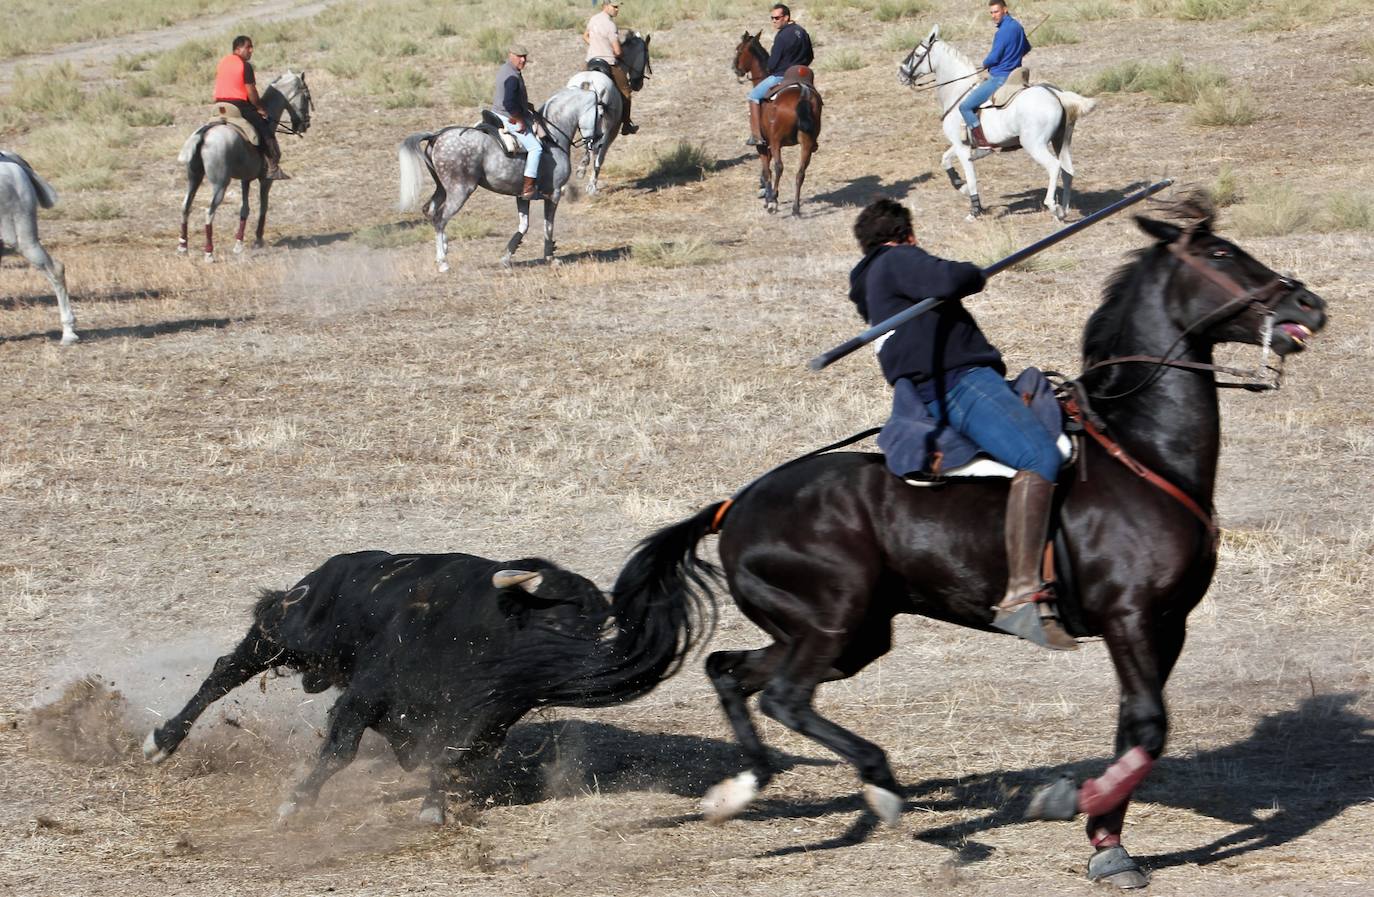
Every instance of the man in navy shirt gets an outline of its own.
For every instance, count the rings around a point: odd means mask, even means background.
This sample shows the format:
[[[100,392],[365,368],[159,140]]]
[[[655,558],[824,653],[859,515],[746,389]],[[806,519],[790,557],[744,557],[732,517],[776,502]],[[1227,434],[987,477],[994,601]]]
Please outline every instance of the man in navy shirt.
[[[492,110],[501,120],[506,131],[512,134],[525,150],[527,155],[520,199],[537,200],[542,198],[536,187],[542,145],[534,131],[532,115],[522,72],[527,63],[528,52],[522,44],[510,46],[507,62],[501,66],[496,76]]]
[[[978,107],[995,93],[1006,81],[1011,72],[1021,65],[1023,59],[1032,49],[1022,26],[1008,11],[1004,0],[989,0],[989,14],[997,27],[992,48],[983,63],[989,77],[972,90],[959,105],[959,110],[969,130],[969,145],[982,151],[975,153],[974,159],[986,155],[991,146],[984,136],[977,114]]]
[[[996,605],[996,626],[1020,606],[1050,598],[1040,572],[1055,484],[1061,460],[1054,436],[1050,435],[1004,380],[1005,368],[1000,352],[990,344],[960,300],[983,289],[985,279],[978,265],[935,257],[917,246],[909,210],[891,199],[878,199],[861,211],[853,230],[865,256],[850,273],[850,298],[871,326],[930,296],[946,300],[930,311],[897,327],[879,345],[879,360],[885,378],[894,385],[907,378],[932,415],[979,446],[984,453],[1017,471],[1011,482],[1006,513],[1005,543],[1010,576],[1003,599]],[[1053,649],[1071,650],[1077,645],[1053,616],[1041,618],[1046,644]]]
[[[771,7],[770,18],[776,34],[767,64],[767,75],[748,93],[751,135],[745,145],[756,146],[764,142],[761,136],[761,103],[771,88],[782,81],[787,69],[794,65],[810,65],[814,57],[811,41],[806,31],[791,19],[789,6],[779,3]]]

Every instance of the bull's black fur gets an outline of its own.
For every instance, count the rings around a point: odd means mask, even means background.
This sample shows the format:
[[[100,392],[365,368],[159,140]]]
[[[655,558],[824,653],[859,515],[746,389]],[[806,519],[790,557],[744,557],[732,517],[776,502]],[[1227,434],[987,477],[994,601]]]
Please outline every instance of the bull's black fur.
[[[284,812],[314,801],[323,782],[351,761],[363,731],[370,727],[383,734],[406,770],[427,762],[432,767],[431,788],[425,803],[426,819],[441,821],[448,778],[493,753],[513,724],[532,708],[549,705],[599,708],[640,697],[678,669],[689,650],[714,622],[714,606],[701,598],[712,567],[676,543],[671,553],[681,561],[649,567],[642,550],[621,574],[611,603],[593,583],[540,557],[501,562],[463,554],[393,554],[374,550],[334,556],[287,591],[265,591],[255,604],[251,629],[233,652],[220,658],[195,696],[181,712],[151,734],[146,750],[160,759],[175,751],[206,707],[263,670],[280,667],[300,672],[307,693],[340,688],[317,767],[297,789]],[[539,582],[496,588],[492,577],[502,569],[539,573]]]

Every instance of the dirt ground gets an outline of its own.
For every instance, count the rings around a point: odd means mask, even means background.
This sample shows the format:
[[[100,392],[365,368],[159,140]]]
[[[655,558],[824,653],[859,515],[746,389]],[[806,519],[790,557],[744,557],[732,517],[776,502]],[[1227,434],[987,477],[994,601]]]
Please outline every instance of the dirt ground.
[[[0,589],[5,648],[0,654],[0,889],[11,895],[149,894],[812,895],[1090,893],[1081,825],[1021,821],[1028,792],[1062,773],[1096,776],[1111,758],[1116,681],[1099,642],[1068,657],[921,619],[901,622],[894,651],[857,677],[822,689],[822,711],[886,748],[907,794],[902,826],[884,829],[865,811],[853,772],[812,743],[761,719],[785,772],[742,818],[712,827],[697,814],[700,795],[742,762],[697,659],[646,699],[611,711],[541,711],[516,728],[494,774],[436,831],[415,821],[421,778],[403,773],[371,734],[357,763],[327,786],[317,808],[285,829],[274,826],[276,804],[311,762],[331,694],[306,696],[295,681],[263,678],[210,709],[173,760],[154,769],[137,750],[149,727],[179,709],[214,660],[243,633],[257,589],[288,585],[332,553],[365,548],[546,556],[608,585],[635,542],[792,456],[882,421],[889,396],[867,352],[811,375],[804,361],[860,328],[845,297],[855,211],[877,191],[909,202],[931,251],[990,262],[989,246],[1024,244],[1050,231],[1040,170],[1013,154],[979,166],[991,220],[974,223],[940,171],[934,100],[895,87],[896,52],[874,51],[866,68],[818,75],[827,103],[800,221],[761,212],[728,50],[747,23],[684,23],[654,38],[654,77],[634,105],[644,131],[612,148],[602,196],[565,201],[558,216],[558,267],[536,266],[537,233],[508,273],[495,264],[513,222],[509,199],[479,195],[461,215],[482,235],[452,242],[453,273],[436,275],[426,227],[394,249],[364,246],[359,229],[395,222],[395,146],[404,135],[448,123],[442,109],[373,111],[330,102],[340,85],[323,70],[310,76],[318,107],[309,137],[286,145],[293,180],[275,188],[268,249],[210,264],[174,255],[180,182],[171,158],[197,118],[191,109],[159,140],[149,179],[115,194],[122,218],[45,217],[42,235],[68,269],[83,342],[62,349],[47,283],[7,255],[0,277]],[[1258,257],[1305,280],[1330,303],[1331,323],[1271,396],[1227,391],[1218,507],[1225,531],[1216,585],[1191,620],[1190,643],[1170,684],[1171,748],[1133,803],[1124,837],[1162,895],[1374,894],[1374,644],[1366,614],[1374,555],[1373,316],[1361,290],[1374,271],[1367,232],[1306,232],[1239,240]],[[1334,151],[1326,112],[1350,98],[1342,75],[1359,53],[1358,37],[1333,24],[1294,34],[1246,31],[1242,24],[1125,19],[1080,24],[1081,44],[1036,50],[1036,69],[1066,84],[1124,58],[1210,60],[1254,87],[1265,118],[1248,128],[1202,128],[1144,94],[1106,95],[1076,133],[1076,215],[1164,176],[1208,186],[1228,164],[1247,188],[1282,182],[1319,198],[1371,181],[1367,119]],[[1075,372],[1080,331],[1107,277],[1145,238],[1121,215],[1052,250],[1043,269],[1002,273],[970,306],[1011,363]],[[545,97],[576,68],[576,38],[544,32],[532,39],[531,96]],[[700,181],[654,181],[645,174],[682,137],[698,142],[717,163]],[[762,644],[726,598],[713,648]],[[642,260],[645,240],[678,244],[697,265],[664,268]],[[873,42],[850,31],[826,36],[825,52]]]

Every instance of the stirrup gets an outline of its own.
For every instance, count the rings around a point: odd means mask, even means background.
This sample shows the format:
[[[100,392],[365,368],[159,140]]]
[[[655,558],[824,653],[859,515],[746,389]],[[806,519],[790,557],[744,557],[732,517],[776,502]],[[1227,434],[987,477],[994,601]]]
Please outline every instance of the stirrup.
[[[995,617],[991,624],[995,628],[1051,650],[1077,650],[1078,644],[1062,627],[1057,617],[1041,617],[1038,602],[1031,601],[1020,605],[1011,610],[997,608]]]

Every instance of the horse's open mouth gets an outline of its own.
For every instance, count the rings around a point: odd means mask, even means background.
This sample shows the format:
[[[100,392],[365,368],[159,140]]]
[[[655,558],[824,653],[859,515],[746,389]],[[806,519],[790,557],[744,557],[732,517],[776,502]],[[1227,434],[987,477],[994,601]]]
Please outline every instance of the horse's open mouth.
[[[1287,336],[1293,345],[1292,351],[1300,351],[1304,349],[1308,340],[1315,333],[1311,328],[1301,323],[1290,321],[1284,321],[1275,325],[1275,332]]]

